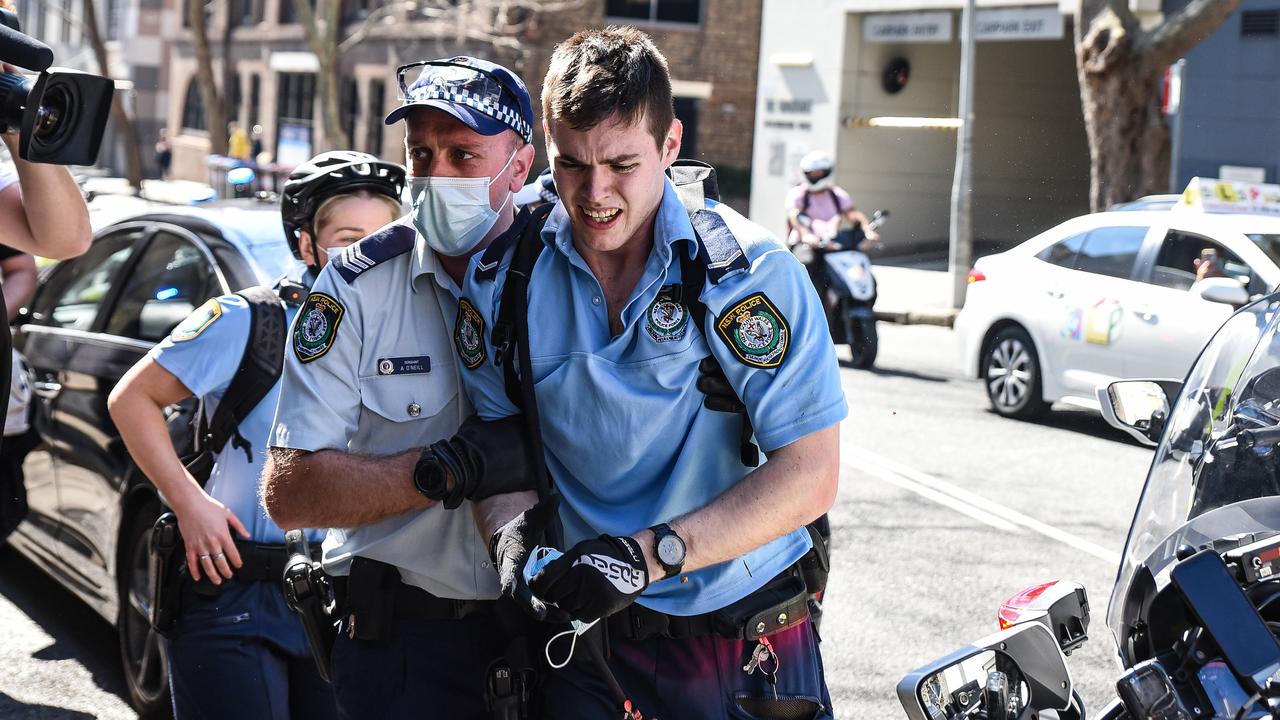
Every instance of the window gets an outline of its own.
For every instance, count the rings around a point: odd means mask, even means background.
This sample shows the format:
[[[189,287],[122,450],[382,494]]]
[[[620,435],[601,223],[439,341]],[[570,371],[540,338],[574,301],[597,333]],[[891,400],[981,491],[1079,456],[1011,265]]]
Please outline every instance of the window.
[[[299,21],[296,7],[295,0],[281,0],[279,11],[279,18],[278,23],[285,24],[295,23]],[[315,0],[307,0],[313,11],[315,7]]]
[[[261,88],[261,79],[259,74],[255,73],[250,75],[250,85],[248,115],[247,119],[248,123],[251,127],[259,123],[260,92]]]
[[[1181,290],[1189,289],[1195,282],[1198,276],[1197,262],[1205,251],[1213,251],[1219,260],[1217,272],[1207,276],[1225,276],[1235,278],[1252,293],[1265,292],[1265,282],[1254,273],[1251,268],[1234,253],[1219,243],[1203,237],[1177,231],[1170,231],[1164,239],[1153,270],[1150,282],[1156,285]]]
[[[310,73],[281,73],[279,79],[278,112],[281,118],[293,121],[303,121],[309,125],[313,116],[315,97],[315,75]]]
[[[368,119],[366,125],[365,150],[369,153],[381,157],[383,141],[385,91],[386,85],[384,81],[372,81],[369,86],[368,99]]]
[[[375,4],[374,0],[342,0],[341,18],[344,23],[348,23],[363,20],[368,17]]]
[[[697,99],[684,97],[674,97],[674,103],[675,115],[683,125],[682,144],[679,157],[683,158],[696,159],[698,154],[698,116],[699,104]]]
[[[356,120],[359,115],[359,97],[357,81],[353,78],[345,77],[340,82],[341,89],[339,110],[340,114],[339,125],[347,133],[347,137],[354,140],[354,136]],[[370,122],[375,121],[371,117]]]
[[[122,0],[107,0],[105,9],[106,29],[106,35],[105,39],[109,41],[118,41],[122,39],[123,16],[125,11]]]
[[[244,26],[255,25],[262,22],[262,18],[263,4],[262,0],[237,0],[238,9],[233,10],[233,18],[238,15],[237,24]]]
[[[1048,263],[1070,269],[1074,268],[1076,258],[1082,246],[1087,233],[1081,233],[1058,242],[1041,251],[1036,257]]]
[[[666,22],[688,24],[698,24],[701,20],[701,0],[605,0],[605,15],[610,18],[636,20],[654,22]]]
[[[92,328],[100,306],[109,293],[115,276],[128,259],[135,243],[143,235],[141,229],[113,233],[96,241],[82,257],[62,262],[32,305],[32,321],[37,324],[86,331]]]
[[[239,74],[233,71],[228,77],[229,87],[226,88],[223,94],[223,98],[225,103],[225,116],[229,122],[236,122],[239,116],[239,111],[242,105],[242,86]]]
[[[1074,269],[1087,272],[1127,279],[1132,275],[1138,253],[1143,243],[1148,227],[1105,227],[1090,231],[1077,257]]]
[[[1249,10],[1241,13],[1241,36],[1246,37],[1275,37],[1280,34],[1280,10]]]
[[[192,77],[189,81],[183,107],[182,128],[189,130],[202,131],[207,130],[203,101],[196,78]]]
[[[222,292],[216,275],[203,253],[189,241],[161,231],[155,235],[133,270],[116,303],[105,329],[105,333],[151,342],[163,340],[175,326],[201,304]]]

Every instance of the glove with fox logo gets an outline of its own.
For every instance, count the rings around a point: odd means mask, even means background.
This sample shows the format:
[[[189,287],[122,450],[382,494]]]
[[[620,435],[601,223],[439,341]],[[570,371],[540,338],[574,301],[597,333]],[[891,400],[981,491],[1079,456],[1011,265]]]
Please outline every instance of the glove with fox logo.
[[[588,622],[617,613],[632,603],[649,584],[646,561],[639,543],[631,537],[602,535],[598,538],[580,542],[545,567],[532,578],[528,586],[537,597],[567,613],[575,619]]]

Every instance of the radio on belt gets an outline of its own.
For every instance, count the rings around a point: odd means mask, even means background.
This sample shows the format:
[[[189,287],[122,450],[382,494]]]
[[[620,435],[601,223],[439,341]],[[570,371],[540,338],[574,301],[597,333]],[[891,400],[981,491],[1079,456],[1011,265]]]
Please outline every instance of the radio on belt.
[[[1262,540],[1225,552],[1224,557],[1229,565],[1235,565],[1236,572],[1247,585],[1280,576],[1280,533]]]

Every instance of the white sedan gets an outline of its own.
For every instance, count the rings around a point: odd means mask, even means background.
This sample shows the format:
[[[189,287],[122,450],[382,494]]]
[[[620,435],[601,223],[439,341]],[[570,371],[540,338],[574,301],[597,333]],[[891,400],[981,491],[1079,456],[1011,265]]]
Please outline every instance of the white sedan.
[[[967,374],[983,378],[992,408],[1001,415],[1026,419],[1038,416],[1056,401],[1098,410],[1095,388],[1120,378],[1182,378],[1210,336],[1236,308],[1280,284],[1280,217],[1244,213],[1218,214],[1182,207],[1162,211],[1105,212],[1074,218],[1005,252],[979,259],[971,270],[965,305],[955,321]]]

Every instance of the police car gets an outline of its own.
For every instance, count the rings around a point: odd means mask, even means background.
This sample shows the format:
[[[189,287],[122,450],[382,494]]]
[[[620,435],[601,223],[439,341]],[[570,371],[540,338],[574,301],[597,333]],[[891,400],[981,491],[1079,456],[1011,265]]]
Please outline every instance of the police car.
[[[1209,337],[1235,309],[1280,284],[1280,185],[1259,185],[1195,178],[1172,209],[1103,212],[1071,219],[1007,251],[979,259],[970,272],[966,301],[953,326],[961,342],[965,373],[983,379],[991,407],[1002,416],[1031,419],[1056,402],[1098,409],[1095,388],[1125,377],[1182,378]]]
[[[107,411],[107,397],[121,376],[190,312],[210,298],[250,286],[271,283],[295,263],[286,242],[277,204],[230,200],[210,206],[145,206],[140,214],[112,222],[96,231],[93,243],[85,254],[43,269],[34,299],[20,314],[14,333],[15,346],[25,354],[32,373],[32,427],[40,437],[23,462],[29,515],[7,542],[118,627],[125,682],[141,718],[168,715],[168,683],[161,645],[149,626],[150,587],[148,538],[161,507],[157,492],[132,462]],[[179,449],[189,442],[182,416],[192,413],[193,400],[172,409],[170,428]]]

